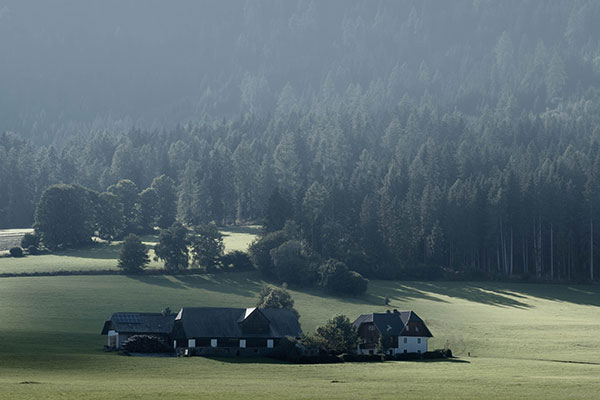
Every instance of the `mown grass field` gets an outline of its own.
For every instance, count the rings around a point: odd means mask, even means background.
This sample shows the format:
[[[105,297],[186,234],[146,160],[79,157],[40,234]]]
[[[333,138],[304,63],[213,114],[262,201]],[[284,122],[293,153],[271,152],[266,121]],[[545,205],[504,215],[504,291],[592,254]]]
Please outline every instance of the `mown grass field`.
[[[381,364],[291,365],[252,360],[217,360],[201,358],[147,358],[125,357],[101,351],[106,338],[99,334],[105,318],[114,311],[157,311],[168,305],[175,310],[184,305],[227,306],[243,307],[253,303],[263,282],[253,273],[229,273],[212,276],[78,276],[1,278],[0,284],[0,398],[157,398],[167,396],[175,398],[303,398],[363,399],[396,398],[583,399],[600,398],[600,289],[595,286],[572,286],[476,283],[431,283],[372,281],[367,295],[357,299],[344,299],[326,296],[317,291],[290,291],[301,314],[302,329],[309,332],[335,314],[345,314],[353,318],[364,312],[383,311],[383,297],[390,297],[392,307],[414,310],[425,319],[435,336],[429,348],[448,346],[461,358],[453,362],[388,362]]]
[[[109,244],[105,243],[99,243],[83,248],[63,251],[53,254],[48,254],[18,258],[1,257],[8,252],[0,251],[0,274],[26,273],[68,271],[117,270],[117,261],[121,247],[121,241],[116,241]],[[260,231],[260,226],[240,226],[236,227],[228,227],[221,230],[226,252],[237,250],[245,251]],[[0,249],[11,247],[20,243],[22,235],[31,230],[0,230]],[[152,269],[158,269],[163,267],[162,261],[153,261],[154,253],[152,249],[157,241],[158,235],[146,235],[141,238],[148,248],[151,261],[147,268]]]

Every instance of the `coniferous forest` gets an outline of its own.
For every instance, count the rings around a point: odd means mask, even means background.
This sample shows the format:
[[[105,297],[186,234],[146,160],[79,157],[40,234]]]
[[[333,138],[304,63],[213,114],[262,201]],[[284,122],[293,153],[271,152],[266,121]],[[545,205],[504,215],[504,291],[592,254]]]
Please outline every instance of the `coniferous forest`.
[[[211,222],[218,224],[261,223],[268,232],[283,230],[301,238],[304,246],[324,259],[336,258],[364,276],[381,278],[450,276],[535,278],[553,280],[597,280],[600,273],[600,3],[593,0],[519,1],[464,0],[460,1],[212,1],[169,4],[108,1],[102,9],[83,2],[42,2],[33,13],[23,1],[0,1],[0,228],[32,226],[42,192],[53,183],[78,184],[102,194],[125,178],[132,181],[139,194],[162,174],[174,181],[178,220],[191,226]]]

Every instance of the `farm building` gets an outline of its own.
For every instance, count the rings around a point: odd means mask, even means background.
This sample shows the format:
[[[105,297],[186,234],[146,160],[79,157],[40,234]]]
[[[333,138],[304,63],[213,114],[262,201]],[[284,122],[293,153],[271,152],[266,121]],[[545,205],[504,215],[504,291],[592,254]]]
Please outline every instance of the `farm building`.
[[[357,350],[357,354],[372,354],[385,353],[394,355],[404,353],[423,353],[427,351],[427,339],[433,336],[422,319],[417,314],[412,311],[388,310],[384,313],[361,314],[353,324],[357,329],[359,338],[359,344]]]
[[[197,307],[199,308],[183,307],[176,318],[173,329],[173,346],[178,350],[190,355],[258,355],[267,353],[277,346],[283,337],[299,337],[302,333],[297,315],[290,309],[223,308]]]
[[[130,337],[134,335],[149,335],[161,337],[169,343],[176,315],[171,313],[149,313],[127,312],[118,312],[111,315],[105,322],[101,334],[109,336],[107,346],[118,349]]]

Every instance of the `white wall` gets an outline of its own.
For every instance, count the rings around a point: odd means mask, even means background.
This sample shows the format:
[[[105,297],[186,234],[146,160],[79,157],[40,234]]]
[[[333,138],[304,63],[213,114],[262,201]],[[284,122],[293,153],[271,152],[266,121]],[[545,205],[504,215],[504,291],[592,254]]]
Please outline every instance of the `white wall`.
[[[118,336],[119,336],[117,332],[113,330],[109,330],[108,333],[108,340],[107,345],[110,346],[111,346],[111,340],[114,336],[115,338],[115,347],[117,348],[119,347],[119,343]]]
[[[396,354],[407,353],[423,353],[427,351],[427,337],[410,337],[398,336],[398,348],[394,350]]]

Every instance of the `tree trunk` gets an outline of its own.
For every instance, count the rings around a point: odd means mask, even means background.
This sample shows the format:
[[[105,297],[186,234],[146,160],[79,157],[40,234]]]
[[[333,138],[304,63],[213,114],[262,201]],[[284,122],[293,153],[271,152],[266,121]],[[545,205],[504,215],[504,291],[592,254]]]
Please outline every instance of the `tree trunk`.
[[[593,220],[590,216],[590,280],[593,281],[594,279],[594,255],[593,234]]]
[[[523,274],[527,274],[528,272],[528,263],[526,239],[524,235],[522,239],[523,249]]]
[[[513,274],[513,269],[514,265],[513,263],[514,257],[513,238],[513,230],[511,226],[510,245],[510,270],[509,275],[512,276]]]
[[[551,274],[551,279],[554,279],[554,267],[553,248],[553,225],[551,222],[550,229],[550,254]]]

